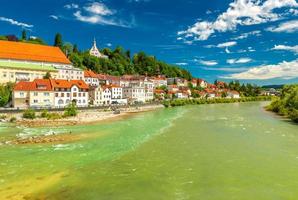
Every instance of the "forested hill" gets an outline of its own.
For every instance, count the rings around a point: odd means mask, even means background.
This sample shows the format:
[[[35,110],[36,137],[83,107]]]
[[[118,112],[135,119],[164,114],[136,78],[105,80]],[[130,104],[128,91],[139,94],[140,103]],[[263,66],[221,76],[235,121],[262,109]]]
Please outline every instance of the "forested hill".
[[[118,76],[125,74],[136,74],[152,76],[159,75],[164,75],[168,77],[181,77],[190,80],[192,75],[186,70],[173,65],[168,64],[164,62],[157,60],[155,57],[146,55],[143,51],[136,54],[131,57],[129,50],[125,50],[121,47],[117,47],[116,49],[112,50],[108,48],[103,49],[101,52],[109,57],[108,59],[97,58],[89,55],[89,52],[72,52],[69,56],[69,58],[73,63],[77,67],[90,69],[98,73],[105,73]]]
[[[135,74],[152,76],[159,75],[164,75],[168,77],[179,77],[184,78],[190,80],[192,77],[189,71],[186,70],[174,65],[165,63],[165,62],[157,60],[154,56],[148,56],[145,52],[141,52],[131,55],[130,50],[126,50],[121,47],[118,47],[114,49],[106,48],[100,51],[110,59],[99,58],[89,55],[89,51],[80,51],[77,45],[72,44],[63,42],[61,34],[57,33],[54,39],[53,46],[60,47],[62,51],[66,54],[75,66],[84,69],[90,69],[98,73],[104,73],[118,76],[126,74]],[[21,37],[19,38],[13,35],[5,36],[0,36],[0,40],[8,40],[31,43],[40,44],[46,44],[43,39],[35,37],[27,37],[26,31],[23,31]]]

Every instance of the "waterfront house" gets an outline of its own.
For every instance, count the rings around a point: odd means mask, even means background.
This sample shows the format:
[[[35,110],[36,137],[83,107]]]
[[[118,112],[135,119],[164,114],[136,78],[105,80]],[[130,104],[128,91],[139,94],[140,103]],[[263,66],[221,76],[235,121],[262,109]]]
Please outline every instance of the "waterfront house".
[[[106,105],[110,105],[112,101],[112,93],[108,86],[104,85],[102,86],[97,87],[90,91],[90,101],[92,105],[99,106]]]
[[[86,83],[90,86],[95,86],[95,87],[99,86],[100,82],[99,83],[98,75],[93,72],[94,71],[89,70],[85,70],[84,73],[84,79],[85,83]]]
[[[18,108],[46,108],[53,107],[54,105],[54,94],[52,86],[50,80],[44,79],[35,79],[34,81],[30,82],[21,81],[16,84],[13,91],[12,95],[12,99],[13,107]]]
[[[167,86],[167,78],[166,78],[162,76],[158,76],[156,77],[151,77],[150,79],[153,83],[154,88],[162,87],[163,86]]]
[[[231,98],[238,99],[240,98],[240,93],[236,91],[228,91],[227,94],[227,98]]]
[[[89,103],[89,94],[88,96],[89,86],[82,80],[58,80],[50,79],[55,94],[54,99],[54,106],[57,107],[64,107],[70,104],[70,103],[74,103],[79,107],[87,107]]]
[[[176,98],[181,99],[186,99],[190,97],[188,96],[190,96],[188,92],[186,91],[179,90],[179,91],[175,93]]]

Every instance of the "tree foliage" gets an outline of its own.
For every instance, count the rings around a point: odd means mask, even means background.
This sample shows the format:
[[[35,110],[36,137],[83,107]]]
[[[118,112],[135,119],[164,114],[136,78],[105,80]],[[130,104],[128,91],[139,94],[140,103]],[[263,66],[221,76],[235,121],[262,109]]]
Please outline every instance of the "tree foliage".
[[[267,108],[269,110],[277,113],[283,116],[286,116],[293,120],[294,122],[298,122],[298,84],[294,85],[286,85],[282,90],[280,98],[275,99]]]
[[[8,84],[0,85],[0,107],[4,107],[5,106],[11,101],[12,97],[12,92],[14,85],[13,83],[6,83]]]

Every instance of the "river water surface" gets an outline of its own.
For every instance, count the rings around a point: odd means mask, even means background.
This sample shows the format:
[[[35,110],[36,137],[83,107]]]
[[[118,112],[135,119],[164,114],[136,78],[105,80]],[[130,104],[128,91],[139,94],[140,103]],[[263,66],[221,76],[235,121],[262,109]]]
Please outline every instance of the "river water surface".
[[[263,110],[264,103],[237,103],[235,104],[226,104],[191,106],[140,113],[120,120],[91,125],[54,128],[30,128],[16,127],[12,125],[0,124],[0,140],[10,140],[16,136],[34,135],[52,133],[70,133],[79,136],[80,140],[74,142],[57,144],[13,145],[0,145],[0,199],[83,199],[104,199],[169,200],[198,199],[207,200],[249,200],[256,199],[265,200],[284,199],[298,199],[298,126],[277,117]]]

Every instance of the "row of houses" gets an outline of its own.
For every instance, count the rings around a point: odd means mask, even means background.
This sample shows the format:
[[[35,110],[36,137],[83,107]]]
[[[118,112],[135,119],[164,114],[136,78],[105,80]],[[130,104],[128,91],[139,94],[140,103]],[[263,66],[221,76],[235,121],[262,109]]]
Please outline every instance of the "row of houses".
[[[200,90],[200,96],[204,96],[213,97],[212,92],[219,92],[217,86],[208,83],[201,79],[193,79],[190,81],[180,78],[167,78],[163,76],[150,77],[133,75],[115,76],[104,74],[98,74],[90,70],[82,71],[84,70],[74,67],[62,51],[57,47],[16,42],[6,41],[0,41],[0,84],[12,82],[16,83],[13,93],[13,100],[12,105],[19,108],[30,107],[64,107],[73,102],[82,107],[92,105],[96,106],[100,105],[121,104],[152,101],[156,97],[165,97],[166,94],[174,98],[189,98],[195,90],[189,88],[202,88],[204,91]],[[90,51],[91,55],[107,59],[109,58],[104,56],[98,51],[95,40],[94,44]],[[51,75],[51,79],[44,79],[47,72]]]

